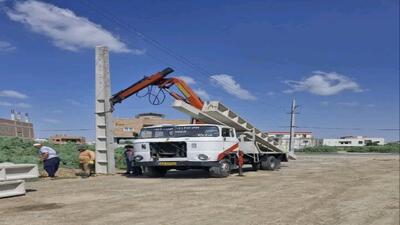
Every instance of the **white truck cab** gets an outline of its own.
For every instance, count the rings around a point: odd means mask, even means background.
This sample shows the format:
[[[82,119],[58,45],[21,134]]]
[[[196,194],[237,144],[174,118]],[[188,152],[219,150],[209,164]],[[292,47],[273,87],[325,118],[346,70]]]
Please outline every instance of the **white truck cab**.
[[[216,172],[216,174],[210,171],[214,177],[226,176],[226,171],[220,171],[221,167],[231,167],[233,162],[232,160],[237,153],[239,148],[239,142],[234,129],[230,127],[212,124],[190,124],[186,125],[161,125],[142,128],[138,138],[134,142],[135,156],[134,154],[135,165],[143,166],[146,175],[155,177],[164,175],[170,169],[211,168],[216,167],[212,171]],[[227,170],[231,168],[225,168]]]

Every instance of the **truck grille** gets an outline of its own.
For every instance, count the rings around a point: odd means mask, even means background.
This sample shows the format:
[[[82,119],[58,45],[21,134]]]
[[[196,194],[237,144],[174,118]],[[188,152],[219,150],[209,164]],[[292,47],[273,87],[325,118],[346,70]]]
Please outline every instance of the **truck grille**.
[[[156,142],[154,143],[150,143],[150,152],[152,157],[155,158],[182,158],[187,157],[187,146],[186,142]]]

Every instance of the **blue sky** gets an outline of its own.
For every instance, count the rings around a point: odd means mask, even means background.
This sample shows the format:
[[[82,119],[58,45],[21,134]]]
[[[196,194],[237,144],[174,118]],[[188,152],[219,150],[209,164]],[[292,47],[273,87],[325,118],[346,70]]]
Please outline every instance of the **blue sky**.
[[[8,118],[10,109],[29,113],[35,127],[36,137],[45,137],[56,133],[81,134],[93,140],[94,130],[59,132],[46,130],[94,128],[94,45],[103,44],[110,46],[111,81],[113,93],[128,86],[139,79],[169,66],[177,70],[173,75],[191,78],[191,85],[204,99],[220,101],[264,131],[286,130],[288,125],[290,101],[295,98],[300,107],[297,117],[298,130],[312,130],[317,137],[335,137],[347,135],[379,136],[391,140],[399,140],[399,2],[390,0],[374,1],[138,1],[120,0],[117,5],[114,1],[20,1],[0,0],[0,117]],[[157,112],[166,114],[170,119],[187,117],[170,107],[171,99],[159,106],[150,105],[147,100],[133,97],[116,106],[113,117],[129,117],[142,112]],[[137,31],[195,64],[196,69],[165,53],[144,38]],[[386,131],[380,129],[398,129]]]

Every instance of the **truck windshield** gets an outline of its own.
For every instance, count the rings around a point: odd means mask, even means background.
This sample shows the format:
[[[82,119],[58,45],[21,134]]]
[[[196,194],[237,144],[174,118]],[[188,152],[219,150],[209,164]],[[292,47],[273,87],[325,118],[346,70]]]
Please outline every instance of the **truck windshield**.
[[[219,131],[218,127],[214,126],[171,126],[169,127],[144,128],[140,131],[139,137],[140,139],[149,138],[158,138],[179,137],[218,137],[219,135]]]

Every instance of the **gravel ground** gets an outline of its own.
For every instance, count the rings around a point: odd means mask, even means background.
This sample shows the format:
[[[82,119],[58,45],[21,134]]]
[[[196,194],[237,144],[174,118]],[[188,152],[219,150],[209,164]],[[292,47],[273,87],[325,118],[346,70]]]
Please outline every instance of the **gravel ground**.
[[[270,171],[246,172],[244,178],[234,174],[224,179],[209,178],[204,171],[188,171],[172,172],[162,179],[138,178],[128,178],[120,175],[108,176],[99,176],[87,179],[73,179],[43,180],[27,183],[29,190],[26,196],[0,199],[0,224],[22,224],[26,225],[65,224],[151,224],[176,225],[199,224],[251,224],[255,225],[272,224],[337,224],[364,225],[368,224],[385,225],[399,224],[399,155],[369,154],[334,154],[330,155],[299,155],[298,160],[283,164],[279,171]]]

